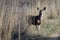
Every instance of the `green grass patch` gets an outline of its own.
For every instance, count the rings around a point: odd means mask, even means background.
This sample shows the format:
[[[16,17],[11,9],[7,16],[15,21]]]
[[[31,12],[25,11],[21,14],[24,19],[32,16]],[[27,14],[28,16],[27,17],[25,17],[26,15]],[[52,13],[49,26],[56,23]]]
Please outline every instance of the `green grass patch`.
[[[42,31],[41,35],[42,34],[45,36],[49,36],[51,34],[56,32],[56,25],[53,23],[44,23],[42,26],[41,33]]]

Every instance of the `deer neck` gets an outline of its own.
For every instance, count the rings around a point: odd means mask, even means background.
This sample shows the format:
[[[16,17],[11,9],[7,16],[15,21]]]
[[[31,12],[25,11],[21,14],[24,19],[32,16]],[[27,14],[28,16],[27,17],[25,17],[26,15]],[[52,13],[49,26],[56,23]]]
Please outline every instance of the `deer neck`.
[[[42,11],[40,9],[39,16],[40,18],[42,15]]]

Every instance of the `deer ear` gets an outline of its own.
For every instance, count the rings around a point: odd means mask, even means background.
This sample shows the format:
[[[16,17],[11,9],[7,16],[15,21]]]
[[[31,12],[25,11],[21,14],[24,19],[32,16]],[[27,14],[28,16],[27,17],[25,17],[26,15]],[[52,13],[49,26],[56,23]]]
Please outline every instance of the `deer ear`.
[[[46,7],[44,7],[43,10],[46,10]]]
[[[39,7],[37,7],[37,10],[39,10]]]

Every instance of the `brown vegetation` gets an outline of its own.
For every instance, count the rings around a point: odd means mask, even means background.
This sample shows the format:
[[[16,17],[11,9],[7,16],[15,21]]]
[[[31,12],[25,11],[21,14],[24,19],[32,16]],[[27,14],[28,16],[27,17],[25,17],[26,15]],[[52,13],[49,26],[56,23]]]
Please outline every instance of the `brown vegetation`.
[[[22,38],[27,38],[27,40],[33,40],[33,37],[34,37],[34,40],[39,40],[40,37],[42,40],[43,38],[48,36],[49,37],[50,35],[56,33],[56,32],[59,33],[60,32],[59,30],[60,30],[60,5],[59,5],[60,4],[60,0],[0,0],[0,40],[20,40],[21,39],[22,40]],[[28,15],[38,15],[38,11],[36,9],[38,6],[41,10],[43,7],[46,6],[47,10],[43,12],[43,16],[42,17],[44,18],[42,19],[41,30],[36,30],[36,28],[33,25],[28,26],[28,23],[26,22],[26,16],[28,16]],[[23,32],[23,34],[21,35],[21,38],[20,35]],[[26,39],[23,39],[23,40],[26,40]],[[26,27],[28,27],[27,29]],[[49,20],[48,20],[49,19]],[[23,31],[24,31],[24,32]],[[23,35],[23,36],[22,35]],[[36,39],[35,39],[36,38]]]

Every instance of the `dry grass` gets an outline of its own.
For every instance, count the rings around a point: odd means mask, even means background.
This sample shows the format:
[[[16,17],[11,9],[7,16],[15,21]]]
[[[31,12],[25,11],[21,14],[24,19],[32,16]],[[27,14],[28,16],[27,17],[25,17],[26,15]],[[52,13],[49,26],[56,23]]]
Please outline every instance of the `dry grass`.
[[[30,4],[27,6],[27,1],[26,0],[23,0],[21,1],[21,0],[0,0],[0,40],[20,40],[20,34],[22,31],[26,31],[24,32],[26,35],[23,36],[27,37],[29,40],[30,38],[35,37],[36,38],[37,35],[38,35],[38,37],[36,40],[40,37],[40,35],[43,35],[41,37],[47,37],[50,36],[51,34],[58,33],[60,32],[59,30],[60,30],[60,15],[55,17],[56,14],[54,14],[56,12],[52,11],[52,14],[51,15],[49,14],[48,9],[45,11],[48,12],[48,14],[44,12],[44,20],[47,20],[47,21],[45,21],[42,23],[42,25],[41,25],[41,30],[36,30],[36,27],[32,25],[29,26],[27,26],[28,23],[27,23],[25,18],[27,15],[38,15],[38,11],[35,9],[38,7],[41,9],[42,7],[46,6],[48,8],[50,9],[49,7],[50,7],[47,1],[41,1],[41,4],[40,4],[40,0],[38,1],[35,0],[36,1],[28,0]],[[47,20],[48,14],[49,14],[49,17],[50,17],[49,20]],[[24,28],[29,27],[26,30],[23,30]],[[43,2],[45,3],[43,4]],[[25,4],[24,3],[25,2]],[[59,14],[59,12],[58,13]],[[53,18],[51,19],[51,18]],[[26,35],[28,35],[26,36]],[[52,5],[52,4],[51,4]],[[48,6],[47,6],[48,5]],[[41,8],[40,7],[41,7]],[[37,14],[36,13],[37,13]],[[27,36],[28,36],[28,37]]]

